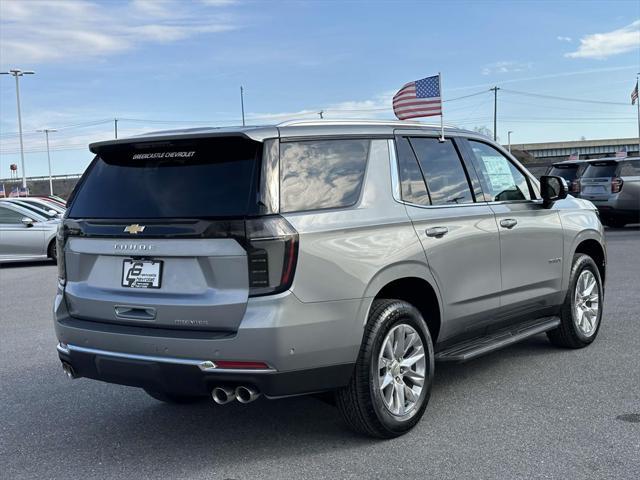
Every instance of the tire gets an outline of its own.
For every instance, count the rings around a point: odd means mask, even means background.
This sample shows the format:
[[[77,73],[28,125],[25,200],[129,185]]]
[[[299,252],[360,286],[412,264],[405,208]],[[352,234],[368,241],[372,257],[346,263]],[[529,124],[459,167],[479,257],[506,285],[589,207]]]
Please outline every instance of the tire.
[[[203,400],[207,397],[201,396],[197,396],[183,395],[172,393],[154,390],[145,388],[144,391],[150,396],[155,399],[165,403],[172,404],[189,404],[198,402]]]
[[[48,257],[53,260],[57,262],[57,250],[56,241],[55,239],[50,242],[47,252]]]
[[[561,322],[559,327],[546,333],[552,344],[566,348],[582,348],[592,343],[597,336],[601,323],[603,304],[604,292],[599,271],[593,259],[586,254],[576,254],[573,258],[568,292],[560,314]],[[597,289],[597,310],[595,315],[584,313],[580,315],[579,301],[576,300],[577,290],[584,290],[585,283],[581,283],[587,279],[592,279],[596,282],[592,291]],[[587,301],[584,307],[592,309],[594,301]]]
[[[434,371],[434,353],[431,337],[426,324],[419,311],[407,302],[390,299],[380,299],[373,302],[365,328],[363,340],[350,383],[336,392],[336,404],[347,425],[357,432],[377,438],[391,438],[399,436],[407,432],[416,425],[423,415],[429,400]],[[410,345],[404,351],[403,356],[409,354],[405,361],[420,357],[420,351],[425,355],[409,366],[401,366],[397,361],[398,355],[383,348],[390,342],[394,346],[393,339],[402,336],[404,345],[409,341]],[[419,389],[419,383],[414,383],[413,378],[418,378],[423,375],[423,386]],[[383,391],[380,387],[383,383],[388,381],[388,375],[392,379]],[[389,355],[395,358],[394,363],[387,363]],[[380,369],[380,361],[389,366]],[[423,348],[416,348],[418,338]],[[406,412],[401,415],[399,404]],[[389,407],[387,397],[391,398],[392,403]],[[399,412],[391,412],[394,405]],[[385,371],[385,377],[380,377],[381,371]],[[396,391],[402,398],[394,396]],[[418,396],[414,395],[419,390]]]

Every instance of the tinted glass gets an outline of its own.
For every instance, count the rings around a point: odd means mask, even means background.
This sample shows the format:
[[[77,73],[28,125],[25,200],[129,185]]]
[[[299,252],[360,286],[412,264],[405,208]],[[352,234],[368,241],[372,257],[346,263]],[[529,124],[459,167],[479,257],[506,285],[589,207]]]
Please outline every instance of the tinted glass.
[[[257,207],[255,188],[261,150],[261,144],[238,137],[143,144],[135,146],[130,145],[105,148],[95,160],[76,190],[69,212],[69,218],[204,218],[241,216],[256,213]]]
[[[17,224],[21,223],[21,220],[25,215],[0,205],[0,224]]]
[[[548,171],[550,172],[546,175],[559,176],[569,181],[573,180],[577,177],[578,167],[579,166],[573,165],[569,166],[554,166]]]
[[[24,201],[16,202],[22,207],[32,212],[42,216],[48,219],[57,218],[57,215],[54,213],[50,213],[46,208],[46,206]]]
[[[411,146],[406,137],[397,137],[396,144],[398,158],[399,176],[401,187],[401,195],[403,200],[412,203],[420,205],[430,205],[430,200],[426,188],[422,174]]]
[[[491,146],[485,143],[469,140],[470,146],[477,161],[476,163],[479,169],[479,173],[485,192],[490,196],[489,201],[501,201],[530,200],[531,198],[528,182],[524,174],[517,169],[503,154]]]
[[[456,149],[451,140],[441,142],[436,138],[428,138],[414,137],[409,140],[416,154],[426,182],[432,205],[451,205],[469,203],[474,201],[464,169]]]
[[[603,163],[590,163],[583,175],[583,177],[587,178],[608,177],[614,177],[617,167],[616,163]]]
[[[630,161],[626,162],[622,165],[620,175],[623,176],[640,176],[640,160]]]
[[[280,209],[284,212],[346,207],[355,204],[359,197],[365,170],[370,140],[347,139],[343,140],[321,140],[280,143],[280,170],[281,174]]]

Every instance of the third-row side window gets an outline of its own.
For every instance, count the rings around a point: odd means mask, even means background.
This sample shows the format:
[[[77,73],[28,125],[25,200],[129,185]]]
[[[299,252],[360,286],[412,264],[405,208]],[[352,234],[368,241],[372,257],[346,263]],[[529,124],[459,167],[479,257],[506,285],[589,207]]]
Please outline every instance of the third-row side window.
[[[356,203],[359,197],[364,176],[369,148],[369,140],[359,139],[341,139],[339,140],[322,140],[283,142],[280,147],[280,211],[287,212],[347,207]]]

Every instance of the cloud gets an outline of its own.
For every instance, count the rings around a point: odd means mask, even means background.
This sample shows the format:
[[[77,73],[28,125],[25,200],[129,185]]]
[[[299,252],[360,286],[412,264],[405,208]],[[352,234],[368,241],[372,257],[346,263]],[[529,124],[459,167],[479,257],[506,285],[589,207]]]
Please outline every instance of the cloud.
[[[570,43],[572,42],[572,38],[567,36],[558,36],[556,37],[558,41],[566,42]]]
[[[531,70],[533,66],[532,62],[522,63],[524,62],[506,61],[499,61],[484,66],[481,71],[482,75],[499,74],[506,73],[521,72]]]
[[[17,62],[21,64],[47,63],[71,59],[75,60],[108,56],[124,52],[147,44],[175,42],[199,35],[223,32],[238,28],[233,17],[217,8],[234,3],[230,1],[203,1],[199,4],[177,0],[130,0],[125,3],[108,2],[101,4],[86,0],[68,1],[44,0],[28,2],[20,0],[1,0],[0,5],[0,57],[4,66]]]
[[[576,51],[565,54],[565,57],[572,58],[587,58],[604,59],[610,56],[621,54],[640,48],[640,20],[637,20],[632,23],[622,28],[605,33],[598,33],[587,35],[580,39],[580,45]]]

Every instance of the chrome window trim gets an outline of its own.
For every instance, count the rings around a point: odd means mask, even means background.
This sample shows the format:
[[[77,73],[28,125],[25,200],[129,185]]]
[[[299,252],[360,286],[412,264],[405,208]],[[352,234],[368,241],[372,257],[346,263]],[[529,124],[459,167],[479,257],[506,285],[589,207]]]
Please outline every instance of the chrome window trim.
[[[218,368],[214,361],[208,360],[186,359],[182,358],[170,357],[154,356],[116,352],[59,343],[56,348],[60,353],[69,354],[75,351],[77,352],[104,356],[116,358],[173,364],[193,366],[198,368],[204,372],[235,373],[257,373],[259,374],[276,372],[270,365],[268,369],[230,369]]]
[[[389,161],[391,178],[392,194],[395,201],[400,203],[404,203],[401,197],[400,184],[398,166],[396,148],[396,144],[395,139],[388,139]]]

